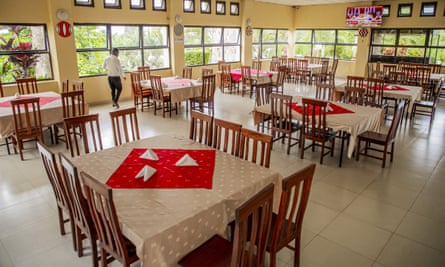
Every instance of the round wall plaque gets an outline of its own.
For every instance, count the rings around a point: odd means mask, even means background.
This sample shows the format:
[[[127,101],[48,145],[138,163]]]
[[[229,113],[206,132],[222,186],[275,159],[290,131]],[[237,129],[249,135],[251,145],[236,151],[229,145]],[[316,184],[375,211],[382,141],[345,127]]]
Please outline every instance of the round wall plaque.
[[[174,27],[174,33],[177,35],[182,35],[183,33],[183,25],[182,25],[178,23],[178,25],[177,23]]]

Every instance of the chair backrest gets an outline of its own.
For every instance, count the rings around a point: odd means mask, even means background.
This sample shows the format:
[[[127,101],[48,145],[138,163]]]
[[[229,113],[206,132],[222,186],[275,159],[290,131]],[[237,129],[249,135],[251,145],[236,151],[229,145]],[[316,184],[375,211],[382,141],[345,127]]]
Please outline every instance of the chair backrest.
[[[270,63],[269,70],[272,71],[278,71],[279,65],[280,67],[280,62],[278,61],[274,61],[273,59]]]
[[[230,72],[231,70],[231,66],[230,64],[222,63],[221,66],[221,83],[231,83],[231,76]]]
[[[256,60],[252,61],[252,69],[257,70],[261,70],[262,65],[262,61],[260,60]]]
[[[239,148],[240,138],[242,126],[241,124],[231,122],[220,119],[214,118],[214,130],[213,143],[213,147],[224,152],[237,156],[239,152]]]
[[[218,71],[222,71],[222,65],[226,63],[225,62],[224,60],[219,60],[217,64],[218,66]]]
[[[418,66],[417,69],[417,85],[424,87],[430,87],[431,85],[431,81],[430,77],[431,77],[432,70],[430,67]]]
[[[429,66],[432,70],[432,73],[441,73],[441,69],[442,65],[440,64],[428,64],[428,68]]]
[[[142,76],[141,72],[131,72],[130,74],[132,90],[134,95],[139,95],[142,93],[142,89],[141,80]],[[149,77],[148,80],[150,79]]]
[[[160,75],[151,75],[150,77],[150,81],[153,92],[153,99],[158,102],[163,102],[164,100],[164,94],[161,77]]]
[[[86,115],[68,118],[64,118],[64,129],[66,138],[72,157],[74,157],[74,151],[78,157],[80,154],[79,142],[77,137],[78,135],[78,128],[80,131],[85,154],[103,149],[99,121],[99,114],[92,114],[90,115]]]
[[[304,98],[303,97],[302,102],[303,134],[306,138],[315,141],[322,142],[326,140],[326,135],[328,131],[326,124],[326,115],[328,104],[330,102],[320,100]]]
[[[265,266],[265,259],[266,249],[270,233],[270,227],[272,219],[273,198],[274,184],[269,184],[263,189],[248,200],[238,208],[235,210],[235,225],[233,245],[231,264],[230,267],[247,266]]]
[[[70,207],[72,215],[72,218],[77,226],[81,228],[82,232],[87,231],[92,237],[96,232],[88,205],[87,200],[84,196],[77,169],[66,156],[61,153],[59,153],[60,164],[64,185],[66,189],[66,195],[69,200]]]
[[[320,63],[322,66],[320,72],[320,74],[325,75],[328,73],[329,65],[329,59],[322,59],[321,58]]]
[[[257,132],[246,128],[242,128],[241,132],[240,143],[239,157],[257,164],[257,159],[259,156],[259,165],[268,168],[270,167],[270,158],[272,146],[272,142],[273,136]]]
[[[192,67],[186,66],[184,68],[183,66],[182,77],[183,78],[192,79]]]
[[[329,101],[332,101],[334,97],[335,90],[335,86],[332,79],[328,78],[325,82],[320,79],[317,80],[316,85],[316,94],[315,98],[317,99]]]
[[[16,82],[18,89],[18,93],[22,95],[25,94],[34,94],[39,92],[37,84],[37,81],[35,77],[31,77],[29,78],[18,78],[17,77]]]
[[[256,106],[260,106],[271,103],[270,102],[270,95],[272,92],[271,87],[267,86],[259,86],[261,87],[257,87],[255,92],[256,96],[255,102]]]
[[[295,249],[299,249],[300,247],[302,225],[304,216],[308,201],[316,165],[312,164],[282,180],[282,190],[278,214],[274,223],[274,227],[271,234],[271,251],[276,251],[281,248],[288,245],[293,239],[296,242]]]
[[[40,106],[38,97],[33,97],[31,98],[20,98],[12,100],[11,101],[14,123],[14,128],[17,139],[38,138],[43,142],[44,141],[42,127]]]
[[[331,68],[329,71],[329,73],[333,74],[334,76],[335,79],[335,76],[338,65],[338,59],[336,58],[337,59],[333,59],[332,63]]]
[[[84,190],[95,227],[97,231],[99,240],[102,248],[114,258],[121,262],[128,262],[128,252],[123,234],[121,230],[115,207],[111,188],[85,173],[81,171],[80,175],[84,186]]]
[[[213,69],[209,68],[203,68],[202,71],[202,77],[203,77],[207,75],[213,74]]]
[[[405,77],[404,73],[400,71],[393,71],[389,72],[389,73],[387,77],[385,77],[385,78],[388,83],[402,84],[406,83],[404,81]]]
[[[84,94],[84,90],[75,90],[77,91],[73,91],[63,92],[61,93],[61,97],[63,113],[63,118],[66,118],[78,116],[85,115],[85,107]]]
[[[75,91],[80,90],[84,90],[84,82],[80,80],[73,80],[71,81],[72,85],[72,90]]]
[[[292,95],[286,95],[273,93],[270,95],[271,109],[271,113],[272,119],[271,117],[272,131],[277,132],[290,134],[292,130],[292,107],[291,109]]]
[[[37,142],[37,147],[45,169],[47,175],[54,193],[55,197],[58,207],[64,208],[67,211],[71,212],[69,200],[67,194],[66,188],[59,171],[59,167],[57,165],[55,154],[45,145],[40,142]]]
[[[401,69],[404,74],[404,79],[405,83],[410,84],[417,84],[417,67],[411,64],[404,66]]]
[[[201,97],[207,101],[213,102],[215,92],[216,88],[216,75],[214,74],[209,74],[202,77],[202,84]]]
[[[279,57],[280,64],[283,65],[287,65],[288,63],[288,57],[286,56],[283,56]]]
[[[250,83],[251,79],[251,67],[249,66],[241,66],[241,74],[242,78],[241,78],[243,83]]]
[[[4,93],[2,83],[0,79],[0,97],[4,97]]]
[[[389,73],[392,72],[396,71],[397,69],[397,65],[393,64],[384,64],[383,63],[382,68],[383,79],[384,77],[388,77]],[[378,78],[382,78],[382,77],[376,77]]]
[[[63,80],[62,83],[62,93],[64,92],[68,92],[69,90],[69,80]]]
[[[441,78],[441,80],[437,82],[436,83],[434,86],[433,91],[429,100],[433,102],[433,106],[435,106],[437,105],[437,101],[440,95],[440,92],[442,88],[444,82]]]
[[[375,74],[376,74],[375,70],[375,66],[374,62],[368,62],[367,65],[367,77],[370,78],[375,78]]]
[[[385,83],[383,79],[375,78],[367,78],[367,83],[365,97],[365,105],[382,105],[383,103],[383,92]]]
[[[346,80],[345,93],[344,98],[345,103],[357,104],[361,104],[360,105],[364,103],[364,95],[365,91],[364,84],[364,77],[358,76],[352,76],[348,75]]]
[[[193,110],[191,110],[191,114],[190,131],[189,138],[197,142],[210,146],[212,145],[213,123],[213,117],[209,115]]]
[[[150,78],[150,74],[151,76],[150,71],[151,71],[150,66],[139,66],[138,65],[137,70],[140,74],[142,80],[149,80]]]
[[[286,76],[287,68],[287,67],[283,65],[284,66],[279,66],[278,69],[277,79],[276,82],[276,86],[283,86],[285,77]]]
[[[132,108],[121,109],[114,111],[109,112],[111,120],[113,132],[114,142],[116,146],[126,143],[138,140],[140,139],[138,123],[136,109],[135,107],[130,107]]]
[[[392,120],[391,125],[389,129],[386,137],[386,141],[389,142],[392,140],[394,140],[399,126],[402,119],[403,111],[405,104],[405,100],[402,100],[397,104],[395,112]]]

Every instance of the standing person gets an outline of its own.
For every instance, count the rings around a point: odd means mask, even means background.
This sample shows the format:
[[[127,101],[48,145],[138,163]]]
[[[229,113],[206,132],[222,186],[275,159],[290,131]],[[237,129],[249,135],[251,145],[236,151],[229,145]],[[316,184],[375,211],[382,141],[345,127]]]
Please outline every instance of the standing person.
[[[113,48],[111,53],[112,54],[105,58],[103,64],[103,68],[107,70],[108,80],[111,91],[112,103],[113,107],[119,108],[118,101],[122,90],[122,86],[121,77],[122,76],[124,80],[126,79],[122,68],[121,63],[118,57],[119,55],[119,51],[117,48]]]

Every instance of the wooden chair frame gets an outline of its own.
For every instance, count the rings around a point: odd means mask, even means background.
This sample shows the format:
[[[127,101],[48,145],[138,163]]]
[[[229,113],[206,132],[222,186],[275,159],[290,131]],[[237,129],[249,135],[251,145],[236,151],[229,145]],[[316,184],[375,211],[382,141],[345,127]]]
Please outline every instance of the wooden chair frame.
[[[239,151],[240,139],[241,132],[242,126],[241,124],[231,122],[216,118],[214,118],[214,130],[213,143],[213,147],[217,149],[235,156],[238,156]],[[230,143],[230,148],[229,146]]]
[[[103,149],[98,114],[92,114],[90,115],[86,115],[68,118],[64,119],[64,124],[65,138],[67,141],[70,151],[72,158],[75,155],[79,156],[80,154],[79,142],[77,137],[78,135],[76,131],[78,128],[80,131],[85,154],[92,152],[98,151]],[[90,149],[90,142],[92,146]]]
[[[111,120],[112,125],[114,142],[115,146],[121,145],[124,143],[135,141],[140,139],[139,129],[136,108],[134,107],[130,107],[132,108],[120,109],[109,113]]]
[[[18,92],[20,95],[27,94],[35,94],[39,92],[37,83],[37,79],[34,77],[30,77],[28,78],[18,78],[16,79],[16,83],[18,88]]]
[[[268,168],[270,167],[270,159],[271,153],[273,136],[257,132],[246,128],[242,128],[241,131],[239,157],[245,160],[251,161],[253,163],[257,163],[258,153],[260,154],[259,161],[259,165]]]
[[[208,115],[191,109],[191,116],[189,136],[190,139],[196,142],[204,144],[208,146],[212,146],[213,126],[213,116]]]

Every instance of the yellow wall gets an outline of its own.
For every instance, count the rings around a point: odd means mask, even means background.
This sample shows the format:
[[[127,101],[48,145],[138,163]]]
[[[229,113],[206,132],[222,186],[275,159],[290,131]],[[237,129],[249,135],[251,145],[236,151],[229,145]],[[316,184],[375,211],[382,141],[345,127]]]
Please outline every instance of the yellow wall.
[[[297,8],[266,3],[260,3],[254,0],[240,0],[226,1],[226,15],[215,15],[216,0],[211,0],[212,14],[200,14],[198,0],[195,1],[196,13],[183,13],[182,0],[167,0],[167,12],[152,12],[152,1],[146,0],[146,10],[129,10],[129,0],[122,0],[122,9],[103,9],[103,0],[96,0],[94,8],[74,6],[74,0],[0,0],[0,23],[43,23],[47,25],[54,76],[54,81],[39,82],[39,86],[43,91],[50,90],[58,91],[61,86],[61,80],[72,79],[78,79],[74,37],[65,38],[59,37],[55,31],[55,24],[59,21],[55,14],[58,9],[63,8],[69,12],[69,23],[102,23],[125,24],[168,24],[170,28],[172,69],[156,72],[163,76],[180,74],[184,65],[184,50],[183,35],[175,36],[173,30],[176,15],[180,15],[184,26],[206,25],[211,26],[229,26],[242,27],[242,41],[241,64],[251,64],[252,58],[252,37],[246,35],[247,19],[251,20],[253,28],[281,28],[288,29],[292,32],[295,28],[311,29],[316,28],[346,28],[345,23],[346,8],[353,4],[337,4],[321,6],[304,6]],[[407,2],[403,0],[387,1],[361,2],[356,5],[362,6],[375,4],[391,4],[391,16],[384,19],[383,24],[384,28],[417,27],[445,27],[445,18],[442,13],[445,8],[445,1],[438,1],[436,17],[419,17],[420,7],[423,0],[413,0],[413,16],[409,18],[397,18],[397,4]],[[359,38],[357,57],[356,61],[340,61],[337,74],[342,77],[349,74],[364,75],[369,50],[370,34],[365,38]],[[82,78],[85,84],[86,92],[86,97],[89,102],[99,102],[110,101],[109,90],[105,76]],[[240,3],[240,16],[231,16],[229,10],[229,4],[234,1]],[[131,85],[128,77],[124,83],[124,90],[122,97],[129,98],[131,94]],[[8,95],[14,94],[16,90],[15,85],[7,85],[5,89]],[[289,40],[289,56],[293,56],[293,34]],[[195,79],[201,72],[201,67],[197,67],[193,69]],[[263,68],[267,68],[269,64],[263,63]],[[240,64],[234,64],[235,68]],[[215,69],[217,66],[209,66]]]

